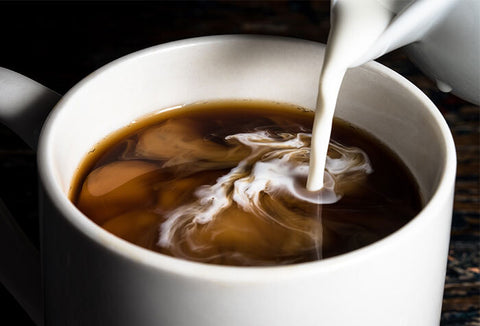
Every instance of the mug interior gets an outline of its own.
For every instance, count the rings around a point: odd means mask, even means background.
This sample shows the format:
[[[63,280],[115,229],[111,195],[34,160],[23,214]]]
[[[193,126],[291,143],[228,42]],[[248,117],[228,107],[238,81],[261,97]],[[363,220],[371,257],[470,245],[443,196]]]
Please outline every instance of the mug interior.
[[[50,115],[42,133],[39,150],[39,165],[41,178],[49,195],[66,217],[85,232],[93,232],[122,246],[130,246],[95,225],[80,213],[67,198],[73,177],[80,163],[89,151],[100,141],[115,130],[126,126],[143,116],[176,106],[202,101],[225,99],[254,99],[289,103],[313,110],[324,50],[323,46],[317,43],[293,39],[252,36],[216,36],[180,41],[154,47],[123,57],[89,75],[64,96]],[[402,77],[377,63],[371,63],[349,70],[341,88],[336,115],[370,132],[396,152],[412,172],[418,182],[425,204],[433,197],[440,185],[448,164],[452,164],[453,144],[442,117],[427,97]]]

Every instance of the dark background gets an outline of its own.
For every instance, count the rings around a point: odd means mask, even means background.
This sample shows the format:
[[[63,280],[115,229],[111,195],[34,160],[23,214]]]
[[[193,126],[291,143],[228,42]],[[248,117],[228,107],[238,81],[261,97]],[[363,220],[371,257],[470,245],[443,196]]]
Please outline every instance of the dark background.
[[[152,2],[0,2],[0,66],[19,72],[63,94],[87,74],[112,60],[134,51],[165,42],[204,35],[248,33],[290,36],[326,43],[329,29],[329,1],[194,1],[188,2],[174,1]],[[480,325],[480,253],[479,158],[480,146],[479,107],[438,91],[433,83],[415,68],[401,50],[382,57],[379,61],[405,76],[429,96],[445,117],[453,133],[458,153],[458,166],[453,223],[441,324],[445,326],[464,325],[471,326]],[[37,196],[37,185],[35,153],[4,126],[0,124],[0,195],[26,232],[38,247]],[[3,321],[11,320],[11,325],[32,325],[27,316],[4,288],[0,286],[0,314]]]

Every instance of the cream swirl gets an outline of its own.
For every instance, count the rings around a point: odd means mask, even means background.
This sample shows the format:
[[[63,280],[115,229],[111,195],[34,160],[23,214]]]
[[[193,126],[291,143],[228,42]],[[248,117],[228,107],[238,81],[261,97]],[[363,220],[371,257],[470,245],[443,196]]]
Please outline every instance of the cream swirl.
[[[286,201],[290,198],[316,204],[331,204],[337,202],[341,197],[341,193],[335,186],[338,181],[347,178],[368,174],[373,171],[367,156],[361,149],[354,147],[347,147],[331,140],[324,175],[324,187],[318,191],[309,191],[304,187],[308,175],[311,137],[310,133],[274,133],[267,131],[258,131],[249,133],[239,133],[226,137],[227,142],[241,144],[250,148],[250,154],[243,159],[226,174],[218,178],[214,184],[200,186],[195,192],[196,200],[177,208],[166,214],[166,220],[160,227],[160,236],[157,244],[162,247],[169,247],[176,232],[182,227],[207,224],[218,216],[223,211],[230,207],[235,206],[246,212],[263,218],[270,219],[288,229],[309,233],[309,231],[300,229],[275,215],[271,208],[266,209],[264,201],[265,196]],[[311,237],[318,237],[318,232],[312,232]],[[317,243],[319,239],[312,239]]]

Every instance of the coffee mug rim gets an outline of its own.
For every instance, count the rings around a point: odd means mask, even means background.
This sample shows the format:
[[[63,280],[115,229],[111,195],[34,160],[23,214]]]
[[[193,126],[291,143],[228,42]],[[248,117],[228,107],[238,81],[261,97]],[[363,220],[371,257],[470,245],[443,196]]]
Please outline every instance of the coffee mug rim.
[[[225,266],[189,261],[157,253],[143,248],[126,241],[108,232],[96,224],[79,211],[67,197],[59,184],[54,181],[55,177],[52,148],[54,126],[58,116],[76,93],[92,80],[106,71],[131,60],[135,60],[161,51],[166,51],[180,47],[197,45],[212,42],[239,41],[251,39],[259,39],[297,43],[310,43],[322,47],[321,43],[295,38],[265,35],[218,35],[190,38],[157,45],[125,55],[109,63],[89,74],[68,91],[57,104],[48,117],[41,132],[37,156],[39,173],[43,188],[63,217],[79,231],[96,243],[117,255],[155,269],[159,269],[187,277],[234,282],[274,281],[306,274],[324,272],[334,270],[383,249],[415,229],[418,224],[427,222],[435,206],[447,199],[455,183],[456,163],[455,147],[450,130],[443,117],[430,99],[419,89],[404,77],[392,70],[376,62],[369,62],[361,67],[387,76],[411,93],[429,112],[443,138],[445,151],[447,155],[439,183],[432,197],[418,215],[404,226],[386,237],[364,247],[333,257],[317,261],[289,265],[258,267],[247,267]]]

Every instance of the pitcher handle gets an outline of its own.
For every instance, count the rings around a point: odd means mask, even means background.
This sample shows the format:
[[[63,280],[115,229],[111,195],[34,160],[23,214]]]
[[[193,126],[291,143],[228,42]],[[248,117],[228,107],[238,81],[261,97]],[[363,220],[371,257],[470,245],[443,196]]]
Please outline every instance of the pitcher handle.
[[[25,235],[0,198],[0,259],[3,263],[0,269],[0,281],[15,298],[24,309],[37,326],[43,325],[43,313],[40,254],[33,244]],[[22,138],[29,146],[36,150],[38,139],[42,125],[50,111],[60,98],[59,94],[22,75],[7,69],[0,67],[0,121]]]

